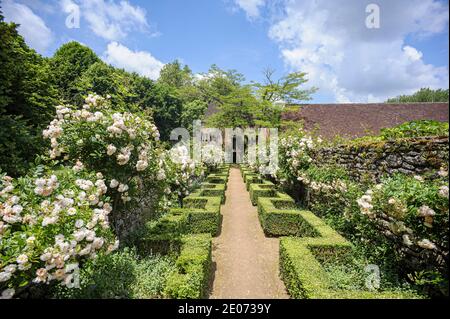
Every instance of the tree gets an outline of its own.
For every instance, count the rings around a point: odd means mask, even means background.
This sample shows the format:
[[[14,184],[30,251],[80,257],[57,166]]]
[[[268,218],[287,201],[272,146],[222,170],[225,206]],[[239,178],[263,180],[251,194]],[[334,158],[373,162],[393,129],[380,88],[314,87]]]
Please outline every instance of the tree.
[[[194,100],[194,101],[187,103],[186,102],[183,106],[181,118],[181,126],[189,130],[191,130],[193,125],[193,121],[198,120],[203,120],[205,115],[205,113],[209,105],[205,102],[200,100]]]
[[[210,126],[221,128],[229,128],[240,127],[242,128],[254,126],[255,122],[254,113],[254,108],[258,103],[258,102],[252,93],[251,87],[247,86],[235,87],[228,95],[221,97],[221,102],[218,107],[219,111],[208,119],[207,124]]]
[[[268,68],[263,71],[265,78],[265,82],[262,84],[258,83],[254,83],[254,87],[258,96],[264,101],[275,102],[297,103],[303,101],[311,100],[311,95],[315,93],[318,89],[314,87],[307,89],[301,89],[300,87],[309,81],[305,78],[307,74],[303,72],[296,72],[290,73],[275,81],[273,77],[275,70]]]
[[[160,78],[159,76],[158,82],[178,89],[188,85],[192,84],[192,72],[186,64],[183,68],[181,64],[177,59],[174,62],[166,64],[162,69],[160,73]]]
[[[449,102],[449,91],[447,88],[446,90],[442,89],[433,90],[429,88],[423,88],[411,95],[401,95],[387,100],[387,103],[417,103],[421,102],[425,103],[430,102]]]
[[[71,99],[78,93],[75,84],[83,74],[93,64],[101,61],[91,49],[77,42],[73,41],[61,46],[54,55],[51,61],[55,76],[55,82],[59,90],[61,97],[69,102],[75,102]]]
[[[203,100],[208,103],[213,103],[218,105],[223,104],[222,98],[227,96],[231,94],[236,88],[240,87],[245,79],[242,74],[239,73],[235,70],[230,70],[226,71],[221,69],[216,65],[212,65],[207,74],[200,74],[200,80],[196,84],[199,91]]]
[[[181,126],[181,116],[183,108],[183,105],[181,100],[174,89],[169,86],[164,84],[156,83],[152,91],[148,92],[148,94],[145,98],[145,107],[153,109],[153,115],[155,123],[159,130],[161,135],[161,139],[166,141],[169,139],[171,130]]]
[[[43,150],[45,144],[41,135],[42,128],[46,126],[55,113],[53,107],[57,102],[57,91],[53,84],[53,75],[48,59],[43,58],[33,50],[28,48],[24,40],[17,32],[18,25],[13,23],[5,23],[0,14],[0,150],[0,168],[9,174],[15,176],[25,173],[37,154]]]
[[[83,103],[85,96],[91,93],[95,93],[102,96],[111,96],[112,104],[123,107],[130,107],[129,103],[125,103],[132,99],[132,82],[131,75],[123,70],[117,69],[100,61],[93,64],[79,77],[73,85],[71,101],[79,105]]]

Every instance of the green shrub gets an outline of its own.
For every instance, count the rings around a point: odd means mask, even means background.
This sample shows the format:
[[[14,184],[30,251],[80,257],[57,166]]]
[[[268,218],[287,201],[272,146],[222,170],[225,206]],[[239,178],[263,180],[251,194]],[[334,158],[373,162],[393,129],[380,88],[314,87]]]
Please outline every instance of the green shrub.
[[[295,298],[320,299],[343,299],[347,298],[354,299],[389,299],[420,298],[420,296],[409,290],[404,291],[400,289],[395,290],[377,291],[362,290],[357,287],[350,290],[341,288],[350,288],[347,286],[342,287],[342,278],[335,276],[337,273],[323,267],[319,259],[333,262],[341,260],[348,260],[348,257],[352,250],[350,245],[338,235],[327,232],[330,237],[314,238],[301,238],[283,237],[280,241],[280,266],[281,276],[291,296]],[[350,278],[344,278],[348,281]]]
[[[258,214],[261,225],[266,235],[271,236],[289,236],[310,237],[314,237],[318,235],[317,231],[308,223],[308,212],[302,211],[297,209],[293,200],[269,198],[261,198],[258,199]]]
[[[171,272],[168,276],[167,283],[164,291],[165,295],[171,298],[182,299],[197,299],[205,297],[206,292],[210,276],[211,258],[211,236],[206,234],[200,234],[196,235],[188,235],[183,237],[181,251],[176,263],[176,270]]]
[[[215,236],[218,232],[220,227],[221,214],[220,216],[221,198],[219,197],[198,197],[190,196],[184,199],[184,207],[189,209],[188,214],[188,233],[210,233]]]
[[[205,189],[203,188],[196,191],[191,194],[192,196],[203,197],[219,197],[221,200],[221,204],[224,204],[225,202],[225,193],[224,186],[222,185],[217,184],[216,186],[221,186],[222,189],[217,189],[209,188]]]
[[[189,216],[186,210],[180,209],[171,209],[170,212],[159,219],[155,221],[151,221],[146,224],[145,231],[137,241],[137,245],[140,253],[150,254],[159,253],[166,254],[178,250],[181,235],[187,232],[188,228],[188,220]]]
[[[249,184],[249,188],[250,198],[253,205],[256,205],[259,197],[278,197],[277,192],[273,183],[264,181],[260,181],[262,182],[257,184],[253,183]]]
[[[449,136],[449,122],[441,122],[430,120],[418,120],[414,121],[406,122],[402,124],[392,128],[386,128],[382,129],[380,134],[381,138],[386,140],[390,139],[403,138],[408,138],[426,136]]]
[[[66,289],[68,288],[58,288],[55,292],[55,298],[62,298],[93,299],[106,298],[111,299],[124,298],[141,299],[162,298],[168,274],[176,270],[175,262],[173,257],[156,255],[143,258],[139,258],[135,251],[126,249],[112,254],[100,256],[95,260],[88,263],[80,272],[80,288]]]

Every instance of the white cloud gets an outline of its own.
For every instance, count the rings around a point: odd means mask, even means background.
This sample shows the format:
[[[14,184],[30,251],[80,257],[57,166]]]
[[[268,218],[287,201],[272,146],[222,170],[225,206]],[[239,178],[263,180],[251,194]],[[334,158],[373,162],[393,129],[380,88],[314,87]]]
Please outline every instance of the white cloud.
[[[161,70],[164,64],[151,55],[149,52],[143,51],[133,51],[119,43],[115,42],[110,42],[108,46],[103,58],[104,61],[117,67],[122,68],[128,71],[135,72],[154,80],[158,79]]]
[[[260,14],[260,7],[263,7],[265,4],[265,0],[235,0],[236,5],[240,8],[245,11],[248,18],[251,19],[258,17]]]
[[[86,20],[90,28],[96,35],[108,40],[119,40],[124,38],[131,32],[136,31],[146,31],[150,28],[146,16],[146,12],[142,7],[132,5],[127,1],[121,1],[117,3],[115,0],[106,1],[102,0],[61,0],[60,4],[65,12],[74,6],[79,6],[82,18]]]
[[[367,29],[365,23],[366,16],[365,7],[369,2],[357,0],[336,0],[332,1],[322,0],[310,1],[290,0],[285,3],[284,16],[271,26],[269,36],[279,44],[282,57],[290,69],[308,72],[311,84],[319,87],[322,93],[333,95],[338,102],[353,102],[382,101],[389,97],[404,93],[411,93],[422,87],[449,87],[448,67],[437,67],[423,62],[423,54],[413,47],[405,44],[407,34],[422,37],[430,36],[445,31],[448,26],[448,6],[436,0],[381,0],[377,1],[381,11],[381,29]]]
[[[2,1],[2,10],[5,17],[5,21],[10,22],[14,22],[21,25],[18,28],[19,33],[23,36],[27,44],[38,52],[44,54],[53,41],[54,37],[52,32],[42,19],[37,15],[27,6],[10,0]]]
[[[67,13],[71,13],[72,12],[76,9],[77,10],[79,9],[79,5],[74,2],[75,1],[69,0],[61,0],[60,2],[60,6],[63,11],[63,12]]]
[[[403,49],[404,52],[407,57],[412,61],[417,61],[421,59],[423,55],[422,52],[421,52],[414,48],[410,46],[404,46]]]

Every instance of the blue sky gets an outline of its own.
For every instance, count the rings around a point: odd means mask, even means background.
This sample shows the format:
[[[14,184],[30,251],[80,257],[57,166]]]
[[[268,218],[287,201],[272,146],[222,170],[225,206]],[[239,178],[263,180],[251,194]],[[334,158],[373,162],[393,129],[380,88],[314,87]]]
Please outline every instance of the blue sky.
[[[22,24],[19,30],[29,45],[44,55],[51,56],[60,45],[73,39],[90,47],[106,62],[156,79],[163,64],[178,59],[189,65],[195,73],[206,72],[213,62],[226,69],[235,69],[244,74],[247,80],[262,81],[262,69],[269,67],[276,69],[278,77],[291,71],[305,71],[309,74],[310,84],[319,87],[319,91],[314,97],[313,103],[330,102],[367,102],[382,101],[390,96],[411,93],[423,86],[448,88],[448,1],[434,0],[332,0],[174,0],[154,1],[132,0],[2,0],[2,8],[7,21],[14,21]],[[380,11],[380,28],[368,29],[365,23],[367,17],[366,6],[376,2]],[[79,11],[79,28],[69,29],[66,25],[66,18]]]

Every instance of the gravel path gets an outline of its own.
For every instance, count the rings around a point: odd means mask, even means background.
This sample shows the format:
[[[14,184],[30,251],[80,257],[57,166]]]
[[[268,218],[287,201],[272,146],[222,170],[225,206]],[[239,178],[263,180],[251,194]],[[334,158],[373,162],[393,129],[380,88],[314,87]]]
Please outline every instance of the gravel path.
[[[252,206],[251,201],[238,168],[231,168],[226,194],[226,201],[222,208],[223,221],[221,234],[213,240],[213,265],[215,269],[211,286],[210,298],[231,298],[235,299],[250,298],[289,298],[283,283],[279,277],[279,240],[275,238],[266,238],[261,227],[258,219],[256,207]]]

